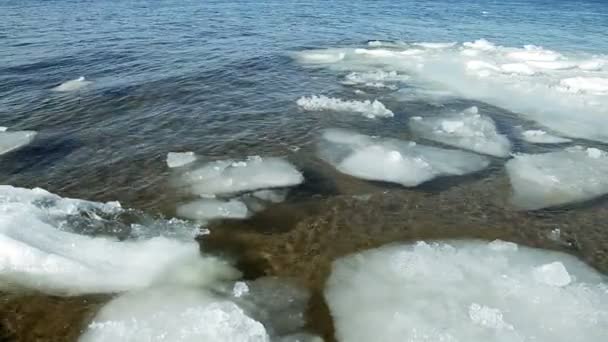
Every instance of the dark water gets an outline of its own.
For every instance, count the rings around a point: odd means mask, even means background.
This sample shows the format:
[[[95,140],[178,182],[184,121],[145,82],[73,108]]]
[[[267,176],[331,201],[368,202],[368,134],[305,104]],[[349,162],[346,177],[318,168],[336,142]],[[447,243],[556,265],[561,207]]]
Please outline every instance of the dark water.
[[[112,200],[156,214],[172,215],[180,195],[172,189],[164,159],[167,152],[186,150],[218,158],[264,155],[286,156],[304,172],[307,182],[293,191],[289,200],[245,221],[213,223],[209,240],[200,242],[210,251],[236,255],[240,266],[250,278],[265,274],[295,277],[315,290],[310,329],[331,338],[331,325],[319,294],[332,258],[396,240],[447,238],[502,238],[530,245],[565,250],[580,256],[604,272],[608,271],[608,201],[604,198],[585,204],[530,213],[512,210],[508,200],[510,189],[500,161],[495,161],[488,171],[456,179],[442,179],[413,190],[382,183],[370,183],[339,175],[314,156],[314,143],[320,129],[332,127],[354,128],[370,134],[407,138],[407,117],[433,107],[423,103],[405,104],[382,100],[396,114],[394,119],[373,122],[360,117],[327,115],[302,111],[294,103],[302,95],[325,94],[353,98],[352,91],[343,88],[329,71],[304,69],[290,55],[303,49],[361,45],[370,40],[437,41],[470,41],[481,37],[506,45],[536,44],[561,51],[607,53],[608,5],[605,1],[491,0],[457,1],[228,1],[168,0],[164,1],[0,0],[0,126],[39,131],[34,143],[0,158],[0,183],[26,187],[41,187],[61,195],[101,201]],[[65,321],[84,319],[87,298],[63,300],[35,297],[22,303],[6,302],[15,313],[34,312],[30,319],[68,308]],[[83,75],[94,84],[82,90],[68,93],[51,92],[52,87]],[[37,327],[42,335],[65,334],[66,323],[61,321]],[[499,127],[512,124],[513,114],[493,107]],[[484,109],[487,105],[463,100],[452,103],[457,109],[474,103]],[[551,239],[549,233],[559,228],[563,235],[561,241]],[[516,144],[515,150],[535,148]]]

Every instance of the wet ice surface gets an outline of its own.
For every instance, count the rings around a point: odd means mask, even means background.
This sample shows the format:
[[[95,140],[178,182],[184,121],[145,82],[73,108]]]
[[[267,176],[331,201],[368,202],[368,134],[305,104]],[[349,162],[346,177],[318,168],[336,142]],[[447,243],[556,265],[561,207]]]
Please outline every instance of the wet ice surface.
[[[79,90],[84,88],[88,86],[93,83],[93,82],[86,80],[86,78],[81,76],[79,78],[67,81],[57,86],[52,89],[53,91],[62,92],[71,92]]]
[[[282,202],[287,194],[287,188],[302,183],[304,179],[303,175],[289,162],[281,158],[253,156],[242,160],[229,160],[205,161],[204,157],[202,165],[193,164],[199,157],[192,153],[171,156],[171,165],[190,167],[180,170],[174,175],[177,188],[185,188],[186,192],[202,198],[178,205],[177,214],[182,217],[203,222],[215,219],[246,219],[252,212],[263,210],[266,203],[275,203]]]
[[[198,231],[197,227],[177,220],[152,223],[146,227],[134,223],[128,228],[130,237],[122,241],[112,236],[88,236],[78,232],[83,226],[103,225],[106,220],[111,220],[125,210],[117,203],[101,203],[63,198],[40,189],[28,189],[0,186],[0,288],[20,287],[44,292],[70,294],[112,292],[144,287],[156,282],[161,275],[177,265],[193,263],[204,268],[208,266],[199,256],[198,245],[191,239]],[[123,232],[118,231],[114,234],[124,236]],[[109,225],[120,226],[119,221]],[[112,234],[106,230],[104,234]]]
[[[558,144],[571,142],[573,140],[566,138],[560,137],[549,133],[543,130],[522,130],[520,133],[521,138],[525,141],[532,143],[543,144]]]
[[[519,207],[526,209],[535,209],[579,202],[592,199],[608,193],[608,180],[605,175],[608,171],[608,154],[596,148],[571,147],[560,151],[541,154],[527,154],[517,155],[511,160],[507,162],[506,167],[513,189],[513,203]]]
[[[385,107],[380,101],[376,100],[371,101],[369,100],[362,101],[350,100],[345,100],[334,98],[330,98],[322,95],[318,96],[314,95],[310,97],[302,97],[297,100],[297,104],[305,110],[312,111],[333,111],[349,113],[357,113],[371,119],[379,117],[393,117],[394,113]]]
[[[36,132],[32,131],[8,131],[6,127],[1,127],[4,128],[0,132],[0,155],[13,151],[22,147],[32,142],[36,135]]]
[[[337,341],[348,342],[380,340],[385,341],[530,341],[573,341],[585,335],[585,341],[604,341],[608,336],[608,283],[605,277],[570,255],[518,246],[512,243],[496,241],[490,243],[475,241],[459,241],[387,246],[342,258],[335,262],[325,292],[336,327]]]
[[[415,186],[440,176],[462,175],[482,170],[490,164],[486,158],[468,152],[444,149],[418,144],[414,142],[372,137],[344,130],[332,129],[324,131],[319,144],[319,151],[320,157],[332,165],[340,172],[363,179],[396,183],[406,186]]]
[[[484,154],[500,157],[505,157],[509,155],[511,146],[510,142],[506,136],[498,133],[495,125],[492,119],[479,113],[477,107],[472,107],[458,114],[453,114],[445,116],[428,118],[424,117],[414,117],[410,119],[410,127],[413,132],[425,138],[453,146]]]

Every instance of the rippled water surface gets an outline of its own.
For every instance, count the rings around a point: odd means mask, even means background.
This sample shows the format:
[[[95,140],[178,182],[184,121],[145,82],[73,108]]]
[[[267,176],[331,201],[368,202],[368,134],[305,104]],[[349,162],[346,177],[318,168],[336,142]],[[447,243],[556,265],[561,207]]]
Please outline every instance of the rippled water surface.
[[[335,257],[397,240],[448,238],[506,239],[533,246],[565,250],[582,258],[604,272],[608,271],[608,202],[604,196],[589,202],[533,212],[515,210],[510,203],[511,191],[501,158],[491,158],[488,169],[468,176],[440,178],[416,188],[360,180],[339,173],[316,155],[316,144],[322,129],[339,127],[381,137],[416,139],[408,129],[408,120],[413,116],[477,106],[482,113],[490,113],[499,128],[513,143],[513,152],[545,152],[557,149],[552,146],[528,144],[515,137],[514,127],[543,125],[552,120],[513,113],[523,107],[511,106],[525,101],[519,98],[494,100],[483,96],[457,96],[445,102],[422,96],[410,101],[399,100],[399,92],[415,86],[405,81],[395,88],[366,88],[343,84],[345,74],[362,69],[360,61],[346,66],[308,65],[298,60],[304,50],[344,48],[371,48],[368,41],[397,42],[387,49],[399,49],[417,42],[467,42],[483,38],[497,45],[520,48],[529,44],[585,60],[608,59],[608,3],[603,0],[492,0],[264,1],[142,0],[126,1],[48,0],[0,0],[0,126],[39,132],[33,142],[22,149],[0,156],[0,183],[29,188],[41,187],[59,195],[98,201],[119,201],[125,206],[140,209],[154,216],[175,216],[176,204],[188,197],[174,188],[174,175],[164,161],[169,151],[189,151],[216,159],[239,158],[254,155],[285,157],[303,172],[306,182],[292,190],[285,203],[274,205],[246,220],[210,223],[211,236],[201,243],[205,250],[235,258],[247,277],[274,275],[294,277],[314,291],[308,327],[331,341],[333,329],[319,292]],[[295,103],[300,97],[320,94],[350,100],[381,100],[395,117],[373,119],[331,111],[306,111]],[[42,296],[10,303],[4,306],[19,313],[31,305],[36,312],[64,310],[67,321],[81,320],[87,308],[105,300],[97,297],[80,302],[74,298],[59,303]],[[52,88],[82,76],[93,83],[77,91],[59,92]],[[605,140],[577,135],[571,143],[608,150]],[[51,326],[39,328],[49,334],[79,335]],[[537,76],[543,81],[550,71]]]

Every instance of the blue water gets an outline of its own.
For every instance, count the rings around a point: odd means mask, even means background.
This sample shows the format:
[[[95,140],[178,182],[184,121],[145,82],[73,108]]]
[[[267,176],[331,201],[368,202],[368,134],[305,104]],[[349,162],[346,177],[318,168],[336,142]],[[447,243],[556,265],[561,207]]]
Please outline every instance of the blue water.
[[[608,3],[604,0],[514,0],[319,1],[230,1],[166,0],[162,1],[0,0],[0,126],[40,131],[36,141],[27,148],[3,157],[0,167],[0,182],[21,186],[41,186],[53,191],[87,198],[120,200],[144,206],[154,202],[167,175],[162,160],[169,150],[191,150],[213,156],[260,154],[286,154],[293,146],[304,147],[310,145],[319,129],[337,124],[299,111],[294,102],[300,96],[337,90],[336,80],[320,71],[312,72],[301,67],[288,54],[302,49],[360,45],[369,40],[438,41],[466,41],[485,38],[499,44],[514,46],[534,44],[561,51],[608,52]],[[55,85],[84,75],[95,85],[78,93],[58,93],[50,91]]]

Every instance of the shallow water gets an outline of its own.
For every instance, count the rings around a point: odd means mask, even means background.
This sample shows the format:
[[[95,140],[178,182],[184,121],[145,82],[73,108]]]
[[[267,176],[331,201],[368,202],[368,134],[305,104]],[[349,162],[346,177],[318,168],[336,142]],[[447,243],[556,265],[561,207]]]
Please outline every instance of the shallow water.
[[[507,110],[474,99],[457,97],[438,104],[432,99],[422,98],[406,102],[397,100],[392,89],[364,89],[367,94],[356,94],[353,87],[339,83],[347,72],[303,65],[293,55],[304,50],[367,47],[367,41],[407,42],[464,42],[484,38],[498,45],[513,47],[533,44],[565,54],[608,55],[608,4],[602,0],[564,1],[529,0],[489,1],[341,1],[221,1],[169,0],[165,1],[3,0],[0,5],[0,123],[12,130],[34,130],[39,132],[32,144],[0,157],[0,183],[23,187],[41,187],[60,195],[99,201],[114,200],[157,216],[175,216],[176,204],[188,198],[171,184],[173,175],[164,162],[169,151],[189,151],[219,159],[257,155],[285,156],[302,171],[307,181],[292,190],[285,203],[273,205],[247,220],[210,223],[211,234],[200,241],[203,248],[234,259],[248,278],[267,275],[294,277],[314,290],[309,320],[310,329],[331,339],[332,328],[320,294],[331,260],[341,255],[399,240],[458,238],[506,239],[533,246],[564,250],[579,256],[603,272],[608,272],[608,203],[605,196],[589,202],[533,212],[516,211],[509,202],[510,190],[502,159],[493,159],[489,169],[467,176],[441,178],[411,189],[380,182],[367,182],[339,174],[316,156],[316,141],[322,129],[339,127],[384,137],[416,139],[408,129],[409,117],[478,105],[480,112],[490,113],[500,131],[508,135],[516,152],[534,153],[556,150],[551,146],[530,144],[515,138],[514,126],[537,124]],[[12,336],[31,341],[36,336],[21,334],[34,324],[37,336],[76,338],[79,323],[70,329],[66,322],[89,319],[96,306],[77,299],[26,297],[18,300],[11,296],[1,298],[0,309],[13,310],[0,321]],[[331,112],[305,111],[296,104],[298,98],[318,94],[353,100],[377,98],[396,114],[391,118],[370,120],[362,116]],[[52,91],[55,86],[82,76],[93,83],[72,93]],[[72,310],[41,327],[35,318],[64,305]],[[579,139],[571,143],[607,149],[606,143]],[[555,228],[562,232],[558,242],[550,237]]]

